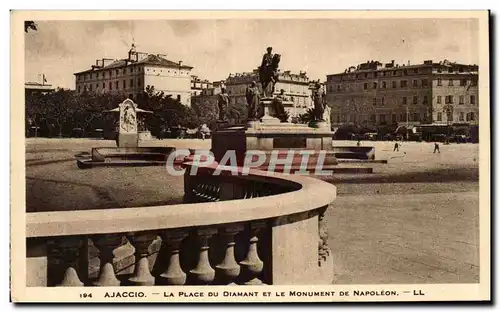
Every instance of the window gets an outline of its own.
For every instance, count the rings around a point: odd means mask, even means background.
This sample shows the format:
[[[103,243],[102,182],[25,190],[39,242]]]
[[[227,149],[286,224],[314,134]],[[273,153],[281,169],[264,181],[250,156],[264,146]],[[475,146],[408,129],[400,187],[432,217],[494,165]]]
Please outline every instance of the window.
[[[423,113],[423,117],[422,121],[426,122],[427,120],[427,113],[425,112]]]
[[[376,116],[377,115],[374,114],[370,115],[370,118],[371,122],[375,123],[376,121]]]
[[[413,96],[413,104],[418,104],[418,96]]]
[[[119,81],[115,81],[115,87],[117,91],[119,88]]]
[[[138,85],[140,88],[142,81],[141,83],[141,79],[139,77],[138,80]]]
[[[134,69],[133,71],[133,67],[130,67],[130,71],[129,69],[130,73],[133,73]]]
[[[441,78],[438,78],[437,81],[437,86],[442,86],[442,82]]]
[[[413,87],[418,87],[418,81],[417,80],[413,80]]]
[[[413,121],[419,121],[420,120],[420,116],[419,113],[413,113]]]
[[[422,82],[422,87],[427,87],[428,85],[428,80],[426,79],[422,79],[421,84]]]
[[[381,105],[385,105],[385,97],[382,97],[381,100]]]
[[[384,77],[387,75],[387,72],[383,71],[385,72],[382,73]]]
[[[134,80],[132,79],[130,79],[130,86],[131,88],[134,87]]]
[[[453,68],[449,67],[451,68],[448,68],[448,72],[451,73],[453,73]]]
[[[106,72],[103,72],[103,78],[107,77],[106,76]]]
[[[386,120],[385,116],[386,118],[385,114],[381,114],[379,117],[380,119],[380,123],[385,123],[386,121]]]
[[[403,105],[407,104],[407,97],[403,97],[402,99],[402,103]]]
[[[470,114],[470,120],[473,121],[475,120],[475,114],[476,113],[472,112]]]
[[[106,88],[105,87],[105,83],[102,84],[102,89]]]
[[[392,81],[392,88],[397,88],[397,82],[396,81]]]
[[[392,114],[392,122],[393,124],[397,123],[397,118],[396,114]]]
[[[112,82],[109,82],[109,90],[112,90]]]
[[[465,79],[461,79],[460,82],[460,86],[466,86],[467,82],[467,80]]]
[[[423,104],[426,105],[428,104],[428,97],[426,94],[423,99]]]
[[[337,115],[337,123],[340,123],[340,115]]]
[[[367,90],[368,88],[368,83],[364,83],[364,90]]]
[[[402,113],[400,115],[400,121],[402,121],[406,120],[406,114]]]
[[[448,86],[453,86],[453,80],[451,79],[449,79]]]
[[[439,112],[437,114],[437,121],[442,121],[442,114],[443,113]]]
[[[459,117],[459,121],[464,121],[464,113],[462,112],[460,112]]]
[[[123,74],[126,74],[126,68],[123,68]]]
[[[377,82],[373,82],[373,89],[377,89]]]
[[[464,104],[464,97],[465,96],[461,95],[459,97],[459,104]]]
[[[96,91],[98,89],[99,85],[99,84],[96,83]]]
[[[338,84],[337,87],[337,91],[341,91],[341,84]]]
[[[418,74],[418,68],[416,68],[412,71],[416,74]]]
[[[364,78],[367,78],[368,76],[368,74],[366,72],[364,75]]]
[[[120,75],[119,74],[119,70],[117,68],[116,72],[116,76]]]
[[[89,87],[89,91],[92,91],[92,84],[90,84]]]
[[[377,98],[373,98],[373,104],[374,106],[377,105]]]
[[[386,89],[387,84],[386,83],[384,80],[382,83],[382,88],[385,89]]]
[[[442,102],[442,97],[441,96],[437,96],[437,104],[441,104]]]
[[[407,87],[407,81],[405,80],[401,80],[400,84],[401,88]]]
[[[79,94],[81,91],[81,87],[79,85],[77,89],[78,91]]]
[[[470,104],[475,105],[476,104],[476,100],[474,95],[471,95],[470,98]]]
[[[122,85],[123,85],[123,89],[126,89],[126,80],[123,80]]]
[[[471,86],[477,86],[478,82],[478,81],[477,77],[473,77],[471,81]]]

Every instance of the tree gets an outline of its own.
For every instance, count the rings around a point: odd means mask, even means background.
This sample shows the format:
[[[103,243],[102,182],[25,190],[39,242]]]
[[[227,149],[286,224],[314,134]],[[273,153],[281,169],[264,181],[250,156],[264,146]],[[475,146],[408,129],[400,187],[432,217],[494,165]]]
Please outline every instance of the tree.
[[[298,123],[304,124],[308,124],[312,121],[314,120],[314,108],[310,108],[304,113],[299,115],[298,118]]]
[[[45,114],[46,122],[52,122],[49,127],[50,129],[53,124],[58,127],[58,136],[62,138],[63,128],[67,123],[73,115],[77,107],[77,103],[74,91],[58,88],[55,92],[51,92],[46,95],[46,109]]]

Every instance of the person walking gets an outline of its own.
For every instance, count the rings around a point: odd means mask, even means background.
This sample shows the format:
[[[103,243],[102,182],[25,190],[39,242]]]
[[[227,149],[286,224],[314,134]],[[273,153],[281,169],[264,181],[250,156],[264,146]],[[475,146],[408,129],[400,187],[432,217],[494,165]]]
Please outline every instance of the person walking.
[[[357,142],[357,147],[360,147],[361,145],[361,143],[359,139]]]
[[[439,154],[440,152],[440,148],[438,142],[435,142],[434,146],[434,150],[433,153],[436,153],[436,150]]]
[[[398,142],[396,140],[395,142],[393,151],[398,151],[399,153],[399,146],[400,146]]]

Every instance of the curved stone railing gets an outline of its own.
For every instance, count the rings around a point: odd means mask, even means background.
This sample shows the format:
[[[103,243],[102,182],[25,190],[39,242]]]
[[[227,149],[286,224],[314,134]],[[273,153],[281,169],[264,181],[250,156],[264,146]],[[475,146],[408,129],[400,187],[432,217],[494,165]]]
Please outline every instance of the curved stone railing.
[[[312,178],[251,170],[248,175],[233,175],[229,168],[224,169],[221,175],[213,175],[215,167],[198,167],[197,175],[189,175],[192,165],[186,163],[185,186],[185,204],[176,205],[97,210],[30,213],[26,214],[27,256],[27,286],[81,286],[231,284],[330,284],[333,279],[333,264],[330,250],[327,244],[327,232],[324,215],[327,208],[335,199],[337,189],[332,185]]]

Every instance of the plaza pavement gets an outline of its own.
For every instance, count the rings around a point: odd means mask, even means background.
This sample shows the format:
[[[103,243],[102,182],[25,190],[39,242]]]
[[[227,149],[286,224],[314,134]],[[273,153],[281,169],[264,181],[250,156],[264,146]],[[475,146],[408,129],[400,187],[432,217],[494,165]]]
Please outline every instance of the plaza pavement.
[[[388,164],[372,164],[376,173],[368,175],[339,175],[326,179],[337,186],[338,197],[327,213],[329,228],[329,244],[333,250],[336,284],[415,283],[471,283],[479,281],[479,221],[478,144],[459,144],[441,145],[441,154],[433,154],[433,143],[403,142],[399,152],[393,152],[393,142],[365,142],[361,145],[376,146],[376,159],[388,159]],[[27,198],[29,211],[36,211],[40,207],[76,209],[119,207],[180,202],[183,190],[182,178],[170,177],[157,167],[130,168],[103,168],[88,170],[76,169],[74,155],[98,146],[115,146],[113,141],[81,139],[27,139],[26,149],[27,169]],[[143,146],[174,146],[180,148],[210,148],[210,140],[172,140],[151,140]],[[334,141],[334,145],[355,145],[355,141]]]

